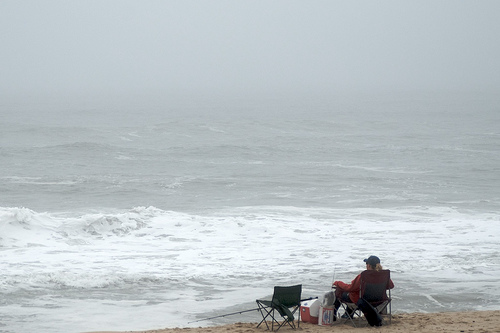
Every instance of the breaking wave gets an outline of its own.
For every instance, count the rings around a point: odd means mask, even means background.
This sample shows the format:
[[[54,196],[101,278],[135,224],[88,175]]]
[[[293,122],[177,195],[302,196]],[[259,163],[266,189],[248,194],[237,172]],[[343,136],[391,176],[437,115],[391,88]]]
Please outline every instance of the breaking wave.
[[[78,216],[67,216],[67,214],[60,214],[40,213],[24,207],[0,207],[0,247],[47,246],[52,245],[57,242],[84,244],[93,239],[100,239],[110,237],[124,237],[147,227],[153,218],[167,214],[165,211],[152,207],[137,207],[123,213],[97,213]],[[90,238],[90,240],[81,240],[81,237]],[[75,241],[80,238],[80,242]]]

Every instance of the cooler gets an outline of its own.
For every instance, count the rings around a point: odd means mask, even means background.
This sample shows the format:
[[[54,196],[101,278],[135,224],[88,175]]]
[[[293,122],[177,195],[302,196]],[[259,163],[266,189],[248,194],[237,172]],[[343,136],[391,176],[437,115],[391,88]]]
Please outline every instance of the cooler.
[[[304,322],[306,322],[314,324],[318,324],[319,311],[320,307],[320,303],[318,299],[312,299],[314,300],[309,300],[301,302],[300,310],[301,320]]]

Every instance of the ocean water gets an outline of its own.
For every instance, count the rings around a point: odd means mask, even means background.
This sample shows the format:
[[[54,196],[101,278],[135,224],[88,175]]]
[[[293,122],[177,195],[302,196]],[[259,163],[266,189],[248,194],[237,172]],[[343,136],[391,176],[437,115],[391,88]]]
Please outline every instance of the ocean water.
[[[0,332],[82,332],[96,330],[130,330],[211,325],[239,321],[258,321],[258,312],[191,323],[200,319],[255,308],[255,299],[270,296],[275,285],[303,284],[303,297],[321,296],[329,290],[333,279],[349,281],[364,268],[363,259],[372,254],[379,256],[395,282],[393,312],[500,309],[500,112],[500,100],[495,95],[466,93],[458,94],[419,94],[339,97],[326,99],[210,100],[152,103],[2,103],[0,126]]]

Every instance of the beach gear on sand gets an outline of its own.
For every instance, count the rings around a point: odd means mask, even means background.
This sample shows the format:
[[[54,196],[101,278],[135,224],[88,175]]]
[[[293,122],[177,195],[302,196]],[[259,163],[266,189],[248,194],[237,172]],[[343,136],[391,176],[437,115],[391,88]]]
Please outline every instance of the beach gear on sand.
[[[271,320],[271,330],[274,331],[275,323],[278,325],[276,331],[286,324],[290,325],[294,329],[299,327],[300,315],[300,310],[296,327],[294,322],[295,318],[294,315],[300,307],[301,303],[315,299],[318,297],[312,297],[305,299],[301,299],[302,285],[294,285],[296,286],[282,287],[276,286],[271,300],[258,299],[256,300],[258,307],[253,309],[239,311],[201,319],[188,322],[187,324],[208,320],[246,313],[246,312],[259,311],[263,318],[257,326],[258,328],[263,322],[269,330],[268,318]],[[282,318],[282,322],[276,314],[279,314]]]
[[[286,324],[287,324],[294,329],[296,328],[294,321],[294,315],[300,307],[301,303],[301,299],[302,285],[296,285],[285,287],[275,286],[273,295],[271,300],[263,300],[257,299],[256,301],[263,320],[256,326],[259,327],[263,322],[269,330],[269,326],[267,320],[271,319],[271,330],[274,331],[274,324],[278,325],[276,331]],[[300,319],[300,311],[298,311],[297,329],[299,327]],[[277,315],[278,313],[281,317],[281,320]]]

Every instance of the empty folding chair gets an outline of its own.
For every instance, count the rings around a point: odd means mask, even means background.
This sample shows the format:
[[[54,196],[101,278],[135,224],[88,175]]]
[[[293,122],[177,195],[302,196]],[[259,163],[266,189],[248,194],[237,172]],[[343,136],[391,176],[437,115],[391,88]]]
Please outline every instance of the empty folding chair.
[[[273,295],[271,300],[256,300],[259,311],[262,316],[262,321],[256,326],[258,327],[264,322],[267,328],[269,330],[268,320],[271,320],[271,330],[274,331],[274,324],[278,325],[276,331],[286,324],[287,324],[295,330],[294,315],[300,307],[302,285],[296,285],[285,287],[275,286]],[[300,317],[300,311],[298,311],[297,327],[299,327]]]

